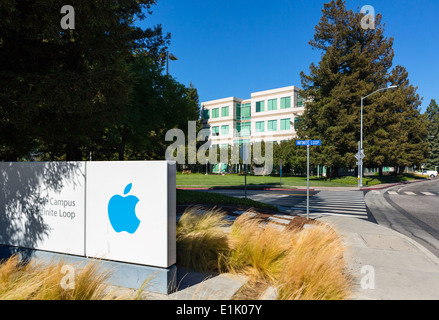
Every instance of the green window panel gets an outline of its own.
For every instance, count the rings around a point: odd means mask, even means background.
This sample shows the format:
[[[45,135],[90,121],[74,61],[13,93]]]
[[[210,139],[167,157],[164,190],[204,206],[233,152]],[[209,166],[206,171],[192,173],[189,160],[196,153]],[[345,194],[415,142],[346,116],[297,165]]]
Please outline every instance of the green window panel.
[[[226,117],[229,116],[229,108],[227,105],[226,107],[222,107],[221,111],[221,115],[222,117]]]
[[[241,123],[240,130],[239,132],[241,137],[246,137],[251,135],[251,123],[249,122],[245,122],[247,123]]]
[[[212,109],[212,119],[217,118],[219,118],[219,108],[214,108],[216,109]]]
[[[212,136],[219,136],[219,126],[214,126],[216,127],[212,127],[211,132],[212,130]]]
[[[208,109],[204,109],[203,112],[203,119],[208,120],[210,117],[210,110]]]
[[[241,104],[236,104],[236,120],[240,120],[241,118]]]
[[[250,120],[251,118],[251,104],[249,103],[247,104],[243,104],[241,107],[241,120]]]
[[[229,135],[229,125],[224,125],[222,126],[221,127],[221,135]]]
[[[291,128],[291,121],[290,123],[291,119],[289,118],[287,119],[282,119],[280,120],[281,128],[279,128],[283,131],[292,129]]]
[[[278,110],[277,109],[277,99],[270,99],[272,100],[268,100],[268,111]]]
[[[260,122],[256,122],[256,128],[255,126],[256,132],[264,132],[265,130],[265,122],[263,121],[258,121]]]
[[[256,102],[256,112],[261,112],[265,111],[265,101],[258,101],[260,102]]]
[[[268,121],[267,122],[267,131],[277,131],[277,120],[270,120]]]
[[[281,98],[281,104],[280,108],[282,109],[286,109],[291,107],[291,97],[283,97],[285,98]]]
[[[304,106],[304,98],[300,96],[299,92],[297,95],[296,104],[296,108],[300,108]]]

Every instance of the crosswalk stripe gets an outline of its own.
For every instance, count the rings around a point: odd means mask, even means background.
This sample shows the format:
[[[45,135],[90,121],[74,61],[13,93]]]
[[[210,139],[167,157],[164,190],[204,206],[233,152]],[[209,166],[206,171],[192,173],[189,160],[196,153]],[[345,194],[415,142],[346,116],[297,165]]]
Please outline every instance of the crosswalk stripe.
[[[366,216],[367,216],[366,212],[354,212],[343,210],[333,210],[335,211],[328,210],[310,209],[310,214],[323,214],[330,215],[334,214],[335,215],[354,216],[360,216],[364,218]],[[304,210],[295,210],[301,212],[299,213],[306,214],[306,209]]]
[[[314,217],[315,217],[319,215],[332,216],[346,217],[353,218],[365,218],[365,215],[355,215],[339,213],[331,213],[323,212],[319,212],[309,216]],[[304,215],[306,214],[302,214],[300,215]]]
[[[357,208],[338,206],[322,206],[310,205],[310,210],[317,210],[336,211],[341,211],[339,210],[345,211],[349,211],[364,212],[366,209],[366,207],[362,208]],[[302,210],[306,210],[306,206],[304,206],[296,207],[298,206],[294,207],[291,209]]]
[[[338,216],[342,217],[359,218],[365,218],[368,216],[365,214],[355,214],[353,213],[340,211],[332,212],[321,210],[323,211],[315,210],[311,210],[310,208],[310,217],[313,218],[323,215],[326,216]],[[286,210],[286,212],[291,213],[295,215],[301,216],[305,216],[306,214],[306,210],[300,210],[298,213],[298,210]]]
[[[318,205],[331,205],[336,206],[340,205],[344,206],[347,204],[353,206],[360,206],[365,207],[365,206],[364,202],[354,202],[348,201],[350,202],[342,202],[324,201],[319,201],[317,202],[313,202],[313,204]]]
[[[337,216],[355,218],[367,218],[367,208],[364,199],[364,193],[356,191],[352,192],[328,192],[322,191],[317,194],[311,199],[310,198],[309,209],[310,217],[315,218],[321,216]],[[293,207],[292,207],[287,211],[298,215],[306,215],[306,202],[302,201]]]
[[[407,191],[403,191],[399,190],[398,192],[396,191],[387,191],[388,194],[393,195],[403,195],[414,196],[419,195],[432,196],[439,195],[439,193],[425,192],[421,192],[421,191],[416,193],[416,192]]]

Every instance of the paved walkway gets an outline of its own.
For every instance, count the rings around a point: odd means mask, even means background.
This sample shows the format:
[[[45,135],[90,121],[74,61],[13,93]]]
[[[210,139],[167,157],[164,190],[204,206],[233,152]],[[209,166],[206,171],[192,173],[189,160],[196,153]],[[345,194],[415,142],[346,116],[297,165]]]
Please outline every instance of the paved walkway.
[[[424,247],[413,240],[400,233],[364,219],[348,218],[331,216],[320,219],[332,225],[344,239],[344,242],[348,249],[346,258],[351,275],[355,278],[355,290],[352,299],[363,300],[434,300],[439,299],[439,259]],[[382,210],[381,202],[382,192],[376,191],[370,191],[365,198],[366,204],[371,212]]]

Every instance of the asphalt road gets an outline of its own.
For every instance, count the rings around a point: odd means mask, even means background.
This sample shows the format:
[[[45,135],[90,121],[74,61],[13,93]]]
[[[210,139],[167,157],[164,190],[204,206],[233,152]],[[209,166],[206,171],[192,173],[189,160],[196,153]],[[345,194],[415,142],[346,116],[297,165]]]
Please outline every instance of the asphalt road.
[[[439,257],[439,178],[425,182],[415,183],[403,186],[398,186],[387,189],[384,193],[384,198],[395,210],[383,211],[383,214],[376,218],[378,223],[393,229],[406,235],[426,246],[432,252]]]
[[[307,216],[314,219],[330,215],[355,218],[364,219],[368,220],[368,212],[365,204],[363,192],[357,190],[333,191],[310,191],[309,211],[307,211],[306,190],[250,190],[246,192],[248,198],[256,201],[277,206],[281,212],[292,215]],[[235,197],[244,197],[244,190],[210,190],[204,192],[216,192]]]
[[[289,207],[294,206],[306,199],[307,192],[302,190],[247,190],[247,197],[250,199],[272,205]],[[201,192],[207,192],[218,193],[234,197],[245,198],[245,190],[198,190]],[[310,198],[316,195],[319,191],[310,191]]]

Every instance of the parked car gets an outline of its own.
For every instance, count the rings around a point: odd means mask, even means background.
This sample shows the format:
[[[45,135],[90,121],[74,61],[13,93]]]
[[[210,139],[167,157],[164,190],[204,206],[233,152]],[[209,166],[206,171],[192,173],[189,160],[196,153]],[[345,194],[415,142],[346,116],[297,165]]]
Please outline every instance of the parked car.
[[[424,170],[422,173],[422,175],[426,175],[432,178],[433,178],[438,176],[438,172],[433,170]]]

